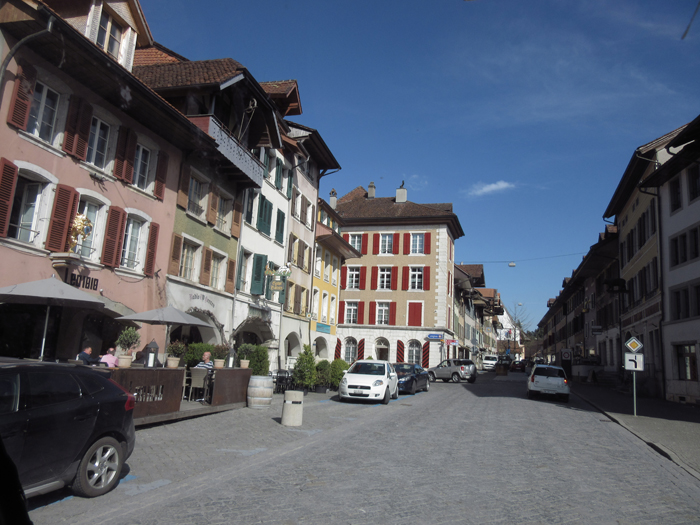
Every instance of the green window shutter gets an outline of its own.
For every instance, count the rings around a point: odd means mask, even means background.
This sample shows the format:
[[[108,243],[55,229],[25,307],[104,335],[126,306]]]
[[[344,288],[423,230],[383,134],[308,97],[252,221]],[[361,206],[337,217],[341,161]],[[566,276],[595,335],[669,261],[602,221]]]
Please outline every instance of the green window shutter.
[[[267,148],[264,149],[263,158],[263,163],[265,168],[264,172],[264,176],[265,178],[269,178],[270,177],[270,173],[269,169],[270,165],[270,157]]]
[[[276,170],[275,185],[278,190],[282,188],[282,182],[283,162],[279,159],[277,159]]]
[[[278,210],[277,215],[277,220],[276,229],[275,240],[281,244],[283,244],[284,240],[285,215],[285,214],[282,210]]]
[[[270,235],[271,229],[272,217],[273,209],[273,205],[271,201],[267,201],[265,220],[267,229],[266,232],[269,236]]]
[[[270,288],[271,283],[274,279],[274,276],[270,275],[266,275],[265,293],[265,297],[268,301],[272,299],[272,293],[273,293]]]
[[[292,198],[293,182],[292,170],[289,170],[288,174],[287,183],[287,198],[290,199]]]
[[[237,274],[236,279],[236,290],[240,290],[241,289],[242,279],[242,273],[243,261],[245,258],[244,254],[241,253],[241,254],[239,258]]]
[[[265,275],[265,269],[267,265],[267,256],[262,254],[255,254],[253,260],[253,265],[250,294],[255,295],[261,295],[264,293]]]
[[[262,232],[269,236],[271,227],[271,221],[272,203],[265,198],[264,196],[260,195],[260,199],[258,211],[257,224],[257,229]]]

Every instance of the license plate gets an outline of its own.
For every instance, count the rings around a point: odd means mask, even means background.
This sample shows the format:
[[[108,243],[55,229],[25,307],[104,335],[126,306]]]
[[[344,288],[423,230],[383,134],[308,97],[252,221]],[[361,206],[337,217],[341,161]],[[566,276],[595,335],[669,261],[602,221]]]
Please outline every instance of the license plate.
[[[542,393],[547,394],[555,394],[556,392],[557,391],[549,390],[542,390]]]
[[[361,390],[353,390],[353,394],[358,395],[362,395],[364,392]]]

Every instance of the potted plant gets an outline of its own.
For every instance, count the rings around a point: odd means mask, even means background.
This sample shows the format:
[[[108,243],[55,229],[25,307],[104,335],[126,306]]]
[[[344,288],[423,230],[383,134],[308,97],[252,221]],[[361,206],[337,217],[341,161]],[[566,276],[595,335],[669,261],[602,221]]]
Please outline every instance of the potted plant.
[[[168,345],[166,350],[167,354],[167,358],[166,359],[168,368],[176,368],[179,366],[182,359],[185,355],[187,351],[187,346],[183,341],[176,340]]]
[[[202,361],[203,355],[206,351],[212,353],[214,350],[214,345],[206,343],[191,343],[187,345],[187,351],[184,356],[185,365],[191,368],[196,366]]]
[[[211,351],[212,358],[214,362],[214,368],[219,369],[224,368],[226,358],[230,351],[229,347],[223,343],[218,345],[214,345]]]
[[[118,367],[129,367],[132,361],[131,350],[140,344],[140,335],[134,327],[127,327],[119,335],[116,341],[116,346],[122,350],[123,355],[118,356]]]
[[[267,347],[260,345],[255,345],[253,349],[249,354],[249,366],[252,370],[252,374],[256,376],[267,376],[269,371],[269,353]]]
[[[333,361],[330,366],[330,378],[329,382],[332,389],[337,390],[342,379],[344,375],[344,371],[348,369],[349,367],[348,363],[342,359],[338,358]]]
[[[238,347],[236,357],[236,365],[241,368],[248,368],[250,363],[250,357],[256,345],[248,343],[244,343]]]
[[[316,385],[316,367],[315,358],[309,345],[304,345],[304,350],[298,357],[296,361],[293,373],[294,383],[306,393]]]
[[[331,363],[326,360],[320,360],[316,365],[316,393],[327,393],[328,389],[330,385],[331,375]]]

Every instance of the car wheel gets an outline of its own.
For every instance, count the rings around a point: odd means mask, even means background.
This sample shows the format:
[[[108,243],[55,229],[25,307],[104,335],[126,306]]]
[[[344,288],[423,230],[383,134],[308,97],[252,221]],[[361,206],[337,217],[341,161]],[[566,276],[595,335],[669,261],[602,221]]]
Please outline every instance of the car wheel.
[[[389,388],[387,387],[384,398],[382,399],[382,403],[386,405],[389,403],[391,395],[390,394]]]
[[[416,391],[416,383],[417,382],[413,381],[409,392],[411,395],[415,395]]]
[[[568,403],[569,401],[569,396],[567,393],[566,395],[562,395],[561,398],[564,403]]]
[[[533,399],[534,395],[533,397],[532,391],[528,389],[527,392],[527,398],[529,399]]]
[[[457,383],[461,382],[460,381],[460,377],[458,373],[453,373],[451,377],[452,382]]]
[[[430,387],[430,382],[428,381],[427,380],[425,386],[424,391],[427,392],[428,392]]]
[[[391,398],[394,399],[398,399],[399,395],[399,388],[398,383],[395,390],[396,391],[392,394]]]
[[[430,382],[434,382],[436,381],[436,377],[435,377],[434,373],[430,372],[429,375],[429,380]]]
[[[472,375],[468,380],[469,383],[475,383],[476,379],[476,375]]]
[[[80,462],[72,488],[78,494],[85,497],[94,497],[99,496],[109,491],[116,485],[124,463],[122,447],[116,439],[109,437],[105,437],[95,442],[87,451]]]

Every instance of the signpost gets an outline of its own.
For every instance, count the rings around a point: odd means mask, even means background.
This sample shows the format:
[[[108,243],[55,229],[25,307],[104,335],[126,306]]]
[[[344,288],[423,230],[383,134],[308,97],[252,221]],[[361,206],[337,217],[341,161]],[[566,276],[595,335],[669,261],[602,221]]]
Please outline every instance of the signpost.
[[[634,416],[637,417],[636,404],[636,375],[637,371],[644,371],[644,355],[636,353],[643,349],[643,345],[636,337],[632,337],[624,344],[631,352],[625,353],[625,370],[632,371],[633,377],[633,398]]]

